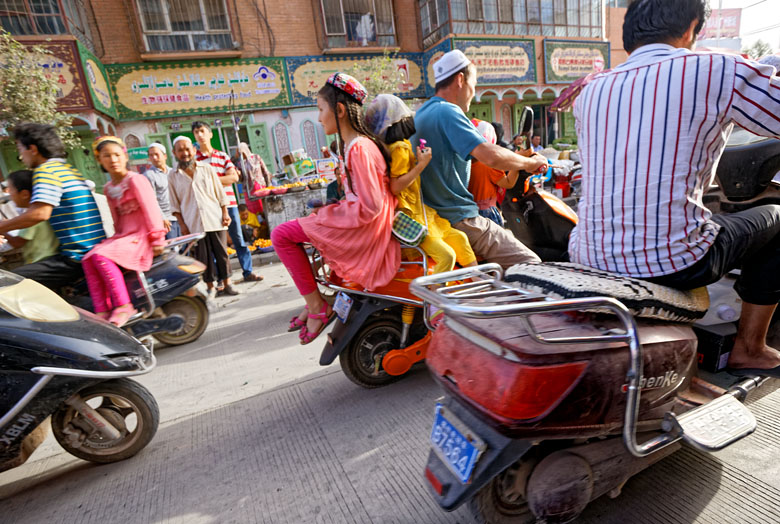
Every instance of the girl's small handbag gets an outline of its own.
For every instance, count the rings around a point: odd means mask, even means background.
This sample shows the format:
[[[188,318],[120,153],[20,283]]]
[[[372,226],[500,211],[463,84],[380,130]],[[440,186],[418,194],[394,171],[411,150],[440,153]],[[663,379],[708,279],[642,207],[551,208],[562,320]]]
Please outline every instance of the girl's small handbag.
[[[427,233],[427,227],[423,224],[417,221],[402,211],[398,211],[395,215],[392,227],[392,233],[399,242],[413,247],[419,245],[424,239]]]

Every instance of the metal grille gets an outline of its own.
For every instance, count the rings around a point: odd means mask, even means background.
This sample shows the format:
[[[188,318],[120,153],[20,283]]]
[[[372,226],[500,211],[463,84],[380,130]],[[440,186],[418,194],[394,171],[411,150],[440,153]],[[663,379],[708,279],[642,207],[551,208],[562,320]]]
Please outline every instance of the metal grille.
[[[324,22],[328,47],[383,46],[392,46],[396,44],[393,10],[391,0],[320,0]]]
[[[320,156],[317,139],[317,131],[314,123],[310,120],[306,120],[301,124],[302,132],[302,136],[305,149],[310,158],[319,158]]]
[[[282,157],[290,152],[291,148],[287,126],[282,122],[278,122],[274,126],[273,131],[274,141],[276,146],[279,162]]]
[[[538,35],[552,37],[590,37],[600,38],[602,34],[602,0],[451,0],[449,10],[446,0],[418,0],[423,36],[423,47],[428,47],[449,33],[449,19],[452,19],[452,33],[459,34],[499,35]]]
[[[136,0],[148,51],[179,51],[233,49],[233,42],[225,0]]]

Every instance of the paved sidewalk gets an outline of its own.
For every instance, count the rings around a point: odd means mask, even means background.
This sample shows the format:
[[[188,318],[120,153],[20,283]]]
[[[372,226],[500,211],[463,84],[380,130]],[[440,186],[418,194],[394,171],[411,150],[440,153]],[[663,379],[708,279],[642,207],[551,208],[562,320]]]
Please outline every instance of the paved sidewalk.
[[[323,369],[317,364],[321,343],[301,348],[294,333],[286,333],[287,321],[302,305],[281,265],[260,267],[266,282],[240,285],[242,296],[218,299],[210,328],[198,342],[186,346],[158,349],[159,367],[141,380],[160,402],[162,424],[153,442],[135,458],[116,464],[95,467],[64,453],[51,439],[20,468],[0,474],[0,521],[19,524],[94,523],[370,523],[472,523],[465,507],[453,513],[443,513],[426,493],[422,474],[434,402],[440,393],[423,366],[395,385],[367,391],[346,380],[337,364]],[[657,523],[760,524],[780,522],[780,392],[773,383],[758,394],[751,405],[760,421],[758,432],[717,455],[708,455],[686,448],[629,481],[620,497],[595,501],[577,523]]]

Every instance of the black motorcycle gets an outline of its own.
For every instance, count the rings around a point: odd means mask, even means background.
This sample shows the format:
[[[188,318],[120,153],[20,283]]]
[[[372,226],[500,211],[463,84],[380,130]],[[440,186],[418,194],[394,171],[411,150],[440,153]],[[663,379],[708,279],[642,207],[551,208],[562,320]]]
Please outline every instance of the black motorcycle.
[[[152,350],[134,337],[87,312],[74,307],[50,290],[31,280],[0,270],[0,472],[21,465],[44,439],[48,430],[44,422],[51,416],[51,428],[58,443],[73,456],[97,463],[110,463],[131,457],[145,447],[155,435],[159,421],[159,411],[155,399],[147,389],[128,378],[151,371],[156,363]]]

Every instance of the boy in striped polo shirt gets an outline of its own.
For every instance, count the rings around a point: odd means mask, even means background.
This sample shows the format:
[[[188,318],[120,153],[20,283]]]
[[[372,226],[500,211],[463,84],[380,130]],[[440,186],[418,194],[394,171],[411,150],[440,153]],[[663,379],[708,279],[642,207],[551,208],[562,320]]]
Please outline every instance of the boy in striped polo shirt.
[[[213,134],[209,125],[201,120],[192,123],[192,131],[198,144],[196,160],[210,165],[216,170],[228,199],[228,212],[231,219],[228,231],[242,269],[244,281],[262,281],[263,277],[253,273],[253,266],[252,257],[242,234],[237,201],[233,185],[239,181],[238,171],[226,153],[215,149],[210,145]]]
[[[101,216],[91,191],[82,175],[64,161],[65,149],[54,127],[46,124],[24,123],[15,127],[12,131],[22,162],[29,168],[33,169],[33,189],[29,207],[23,214],[0,223],[0,235],[12,230],[31,227],[43,221],[49,221],[60,243],[59,253],[35,263],[23,266],[14,270],[17,274],[37,281],[56,291],[82,277],[81,260],[86,253],[105,238]]]

